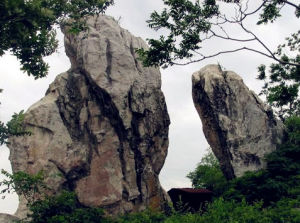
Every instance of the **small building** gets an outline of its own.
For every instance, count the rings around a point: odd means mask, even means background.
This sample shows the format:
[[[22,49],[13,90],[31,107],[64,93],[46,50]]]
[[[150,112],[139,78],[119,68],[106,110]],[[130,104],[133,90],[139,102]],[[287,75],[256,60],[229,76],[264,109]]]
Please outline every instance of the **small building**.
[[[210,191],[206,189],[183,188],[172,188],[172,189],[168,191],[168,193],[172,201],[174,207],[176,211],[185,211],[196,212],[203,209],[205,203],[210,202],[211,202],[213,193]]]

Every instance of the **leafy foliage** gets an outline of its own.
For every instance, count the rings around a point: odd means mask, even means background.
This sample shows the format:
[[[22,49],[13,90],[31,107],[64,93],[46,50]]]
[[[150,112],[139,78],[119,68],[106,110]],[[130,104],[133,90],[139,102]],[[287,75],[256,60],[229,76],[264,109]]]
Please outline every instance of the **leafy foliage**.
[[[23,123],[25,116],[24,117],[24,112],[23,110],[18,113],[14,113],[14,114],[12,117],[12,118],[6,125],[0,121],[0,145],[6,144],[8,143],[7,140],[10,136],[15,136],[30,135],[31,133],[25,129]]]
[[[155,211],[152,211],[148,209],[142,212],[129,214],[124,215],[119,217],[120,218],[115,219],[115,223],[141,223],[139,222],[147,223],[160,222],[164,222],[167,218],[167,217],[164,213]]]
[[[268,208],[263,208],[262,202],[258,202],[251,205],[244,200],[238,202],[233,200],[227,201],[222,198],[216,200],[209,205],[207,211],[203,213],[182,213],[180,214],[175,212],[171,215],[167,216],[161,213],[148,210],[140,213],[126,215],[112,221],[114,223],[206,223],[210,222],[215,223],[261,223],[281,223],[285,222],[294,223],[299,222],[300,213],[298,209],[299,207],[299,200],[293,199],[285,199],[281,200],[274,205]]]
[[[198,44],[202,42],[199,33],[207,33],[211,27],[209,19],[218,14],[218,6],[214,3],[216,1],[206,0],[202,6],[198,0],[194,3],[188,0],[163,0],[165,5],[170,9],[164,9],[160,14],[156,11],[151,14],[151,19],[147,21],[149,23],[149,27],[158,30],[163,28],[169,30],[170,33],[167,37],[161,36],[159,40],[150,39],[147,43],[151,46],[149,50],[139,49],[137,51],[140,57],[143,61],[144,66],[157,66],[166,65],[164,66],[172,65],[174,60],[186,58],[191,58],[193,55],[192,51],[200,49]],[[176,39],[180,39],[179,43]]]
[[[166,7],[161,13],[154,11],[148,21],[149,27],[155,30],[164,29],[169,34],[161,36],[158,40],[152,39],[147,40],[150,46],[149,50],[138,49],[137,51],[145,66],[162,66],[166,67],[178,64],[182,65],[201,61],[205,59],[227,53],[231,53],[243,50],[247,50],[261,54],[277,61],[283,64],[299,65],[299,61],[287,61],[279,57],[278,53],[273,53],[260,38],[248,29],[243,22],[248,17],[259,13],[260,16],[257,22],[257,25],[273,22],[281,15],[281,10],[287,5],[295,9],[295,16],[299,18],[300,5],[296,5],[292,1],[272,0],[267,0],[261,1],[254,11],[249,11],[248,1],[225,1],[207,0],[203,1],[177,0],[163,0]],[[211,55],[206,55],[201,49],[204,42],[213,39],[220,39],[235,42],[245,43],[254,41],[261,45],[264,49],[263,51],[245,46],[232,50],[220,51]],[[223,2],[230,3],[236,9],[234,17],[221,13],[218,2]],[[239,39],[229,34],[227,25],[230,27],[238,25],[246,35],[251,37],[245,39]],[[299,46],[298,36],[295,42],[295,46]],[[181,63],[181,59],[187,59],[190,61]],[[293,35],[289,40],[293,39]]]
[[[300,79],[300,65],[296,66],[292,66],[288,64],[274,63],[270,65],[269,74],[267,74],[265,65],[260,65],[258,69],[259,74],[258,79],[266,81],[260,94],[266,96],[268,102],[275,110],[280,118],[283,120],[288,117],[294,115],[300,115],[300,97],[299,93]],[[300,64],[300,55],[298,55],[294,58],[290,58],[285,55],[282,55],[282,60]],[[290,48],[296,51],[300,52],[300,45],[296,46],[293,43],[289,44]],[[297,32],[299,33],[292,35],[297,39],[300,32],[300,31]],[[281,55],[281,51],[282,52],[281,48],[286,45],[282,45],[279,51]],[[300,44],[300,39],[295,40]],[[295,48],[291,47],[294,46]]]
[[[48,196],[44,199],[36,201],[30,205],[30,210],[31,212],[28,216],[28,220],[23,220],[23,222],[30,223],[57,223],[55,222],[64,223],[100,223],[106,222],[103,219],[103,210],[99,208],[87,208],[80,205],[74,192],[64,191],[58,195],[52,196]]]
[[[191,181],[194,188],[205,188],[212,191],[215,197],[220,195],[226,190],[228,183],[222,172],[218,161],[211,150],[209,148],[208,152],[201,160],[194,171],[190,172],[187,176]]]
[[[36,78],[40,78],[46,76],[48,69],[48,65],[44,62],[43,57],[50,55],[55,51],[58,45],[54,25],[58,25],[65,24],[68,18],[72,20],[71,27],[71,31],[76,32],[84,28],[84,20],[81,19],[87,15],[92,15],[102,13],[109,5],[113,4],[113,0],[27,0],[1,0],[0,5],[0,57],[7,51],[11,51],[21,62],[23,71],[27,72],[28,75],[32,75]]]
[[[16,191],[27,200],[27,205],[30,211],[26,219],[22,219],[19,223],[83,223],[103,223],[103,217],[104,213],[102,209],[98,208],[89,208],[83,207],[78,201],[75,192],[63,191],[56,195],[49,195],[50,190],[45,183],[44,180],[43,172],[40,172],[34,175],[31,175],[21,171],[11,174],[6,171],[2,170],[2,174],[7,178],[0,182],[0,186],[4,188],[0,192],[5,199],[5,194]]]
[[[45,192],[43,191],[48,190],[48,188],[44,182],[43,172],[40,172],[34,175],[31,175],[21,171],[13,174],[11,174],[4,170],[0,172],[8,179],[4,179],[1,183],[0,181],[0,186],[4,187],[5,188],[1,190],[0,194],[4,195],[2,196],[3,200],[5,198],[5,194],[10,193],[15,191],[24,196],[24,197],[30,205],[31,204],[40,199],[40,196]]]
[[[300,213],[299,209],[300,205],[300,200],[298,199],[292,199],[284,198],[279,201],[275,203],[269,208],[265,211],[265,215],[269,218],[270,218],[272,223],[281,223],[283,222],[296,223],[300,222]]]

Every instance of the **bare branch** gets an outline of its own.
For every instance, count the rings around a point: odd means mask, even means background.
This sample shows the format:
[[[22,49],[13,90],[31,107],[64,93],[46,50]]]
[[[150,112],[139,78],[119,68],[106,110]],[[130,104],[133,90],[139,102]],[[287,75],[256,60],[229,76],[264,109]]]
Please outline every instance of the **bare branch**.
[[[294,7],[298,10],[300,10],[300,6],[293,3],[289,1],[283,0],[283,2],[289,5]]]
[[[282,64],[292,65],[295,66],[299,66],[299,64],[295,63],[291,63],[283,61],[277,58],[275,58],[271,55],[265,53],[261,51],[252,48],[244,47],[240,47],[242,48],[232,49],[234,50],[221,51],[217,53],[210,55],[206,56],[199,53],[198,54],[203,56],[199,59],[195,60],[190,60],[189,62],[183,63],[171,62],[170,65],[186,65],[197,62],[203,61],[203,60],[211,58],[224,54],[232,53],[245,50],[254,52],[262,55],[267,57],[271,59],[273,59]]]
[[[234,41],[241,42],[248,42],[257,40],[255,38],[245,39],[239,39],[233,38],[227,35],[225,36],[227,37],[219,35],[215,33],[216,32],[210,30],[210,31],[213,35],[214,36],[222,39]]]
[[[271,57],[272,58],[276,60],[276,58],[274,54],[266,45],[266,44],[261,41],[254,33],[247,29],[245,27],[241,21],[240,25],[244,31],[252,35],[254,38],[256,40],[267,50]]]

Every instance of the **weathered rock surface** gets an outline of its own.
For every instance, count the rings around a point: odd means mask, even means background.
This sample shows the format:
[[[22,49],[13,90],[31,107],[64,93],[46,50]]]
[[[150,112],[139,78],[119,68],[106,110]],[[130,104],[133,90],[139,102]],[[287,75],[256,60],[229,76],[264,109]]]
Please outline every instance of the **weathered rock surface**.
[[[241,176],[247,171],[252,171],[264,168],[265,164],[263,156],[275,150],[277,145],[281,143],[284,133],[284,128],[282,123],[274,117],[272,112],[257,96],[254,92],[250,91],[243,82],[242,78],[233,72],[229,71],[222,71],[218,65],[208,65],[192,75],[193,95],[194,103],[202,121],[204,134],[214,153],[220,162],[222,170],[228,179]]]
[[[55,191],[66,189],[74,190],[83,205],[104,207],[109,214],[114,214],[142,210],[148,206],[159,209],[167,197],[160,185],[158,176],[166,158],[168,145],[168,127],[170,122],[163,94],[161,90],[161,75],[158,68],[144,68],[137,59],[135,48],[147,47],[144,41],[131,35],[128,31],[121,28],[112,18],[104,16],[90,17],[87,23],[89,30],[76,36],[65,32],[65,46],[72,65],[70,70],[57,76],[47,91],[45,97],[29,108],[25,115],[25,126],[32,132],[31,136],[12,138],[10,146],[10,155],[13,171],[25,171],[29,173],[36,173],[43,169],[47,184]],[[24,208],[24,199],[20,200],[20,208],[16,213],[23,218],[26,212]]]
[[[0,214],[0,223],[13,223],[18,220],[19,220],[18,218],[12,215],[6,214]]]

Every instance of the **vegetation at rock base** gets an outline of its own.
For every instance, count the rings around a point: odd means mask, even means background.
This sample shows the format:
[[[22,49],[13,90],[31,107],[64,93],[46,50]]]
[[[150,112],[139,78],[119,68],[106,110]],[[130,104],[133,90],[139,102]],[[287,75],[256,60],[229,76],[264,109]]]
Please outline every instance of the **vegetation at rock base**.
[[[45,194],[38,199],[31,199],[28,204],[31,211],[27,218],[19,222],[36,223],[74,223],[78,222],[95,223],[101,222],[110,223],[204,223],[211,222],[216,223],[233,222],[250,223],[281,223],[286,222],[295,223],[300,222],[300,141],[300,117],[290,117],[285,123],[287,130],[287,137],[285,143],[279,148],[266,157],[267,163],[267,169],[255,172],[249,172],[242,177],[226,182],[220,175],[220,171],[216,158],[209,152],[201,161],[195,171],[191,172],[188,176],[195,187],[219,188],[212,203],[207,204],[206,210],[198,213],[179,213],[172,210],[165,213],[148,210],[138,213],[130,214],[112,218],[105,216],[104,211],[98,208],[91,208],[83,207],[78,201],[76,196],[73,192],[63,191],[59,194],[51,196]],[[42,194],[43,190],[34,189],[43,187],[42,174],[32,176],[21,172],[12,175],[5,173],[9,180],[1,184],[8,185],[13,184],[18,185],[1,192],[5,193],[9,190],[15,190],[22,191],[29,196],[33,196],[32,189]],[[222,191],[220,185],[224,185]]]
[[[221,196],[228,185],[227,181],[222,172],[219,163],[217,159],[214,155],[210,148],[209,149],[206,155],[202,158],[200,162],[197,166],[195,170],[189,173],[187,176],[191,181],[194,188],[205,188],[213,192],[215,197]]]

